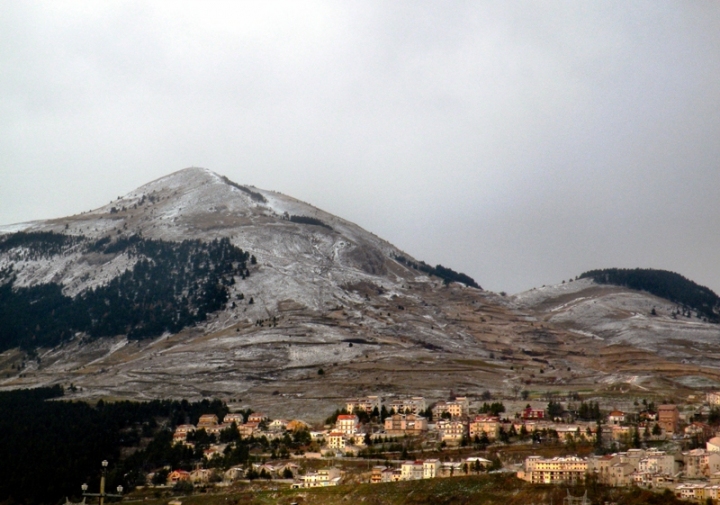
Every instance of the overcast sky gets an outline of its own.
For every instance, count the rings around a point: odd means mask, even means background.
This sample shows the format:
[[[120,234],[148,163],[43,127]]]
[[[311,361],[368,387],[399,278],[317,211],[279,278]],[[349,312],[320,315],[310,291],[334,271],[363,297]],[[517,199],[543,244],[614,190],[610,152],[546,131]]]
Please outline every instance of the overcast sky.
[[[720,292],[720,1],[699,1],[391,2],[259,2],[71,2],[5,1],[0,3],[0,224],[63,216],[94,208],[151,180],[187,166],[203,166],[239,182],[286,193],[363,226],[420,259],[466,272],[487,289],[515,292],[573,277],[588,269],[608,267],[654,267],[675,271]]]

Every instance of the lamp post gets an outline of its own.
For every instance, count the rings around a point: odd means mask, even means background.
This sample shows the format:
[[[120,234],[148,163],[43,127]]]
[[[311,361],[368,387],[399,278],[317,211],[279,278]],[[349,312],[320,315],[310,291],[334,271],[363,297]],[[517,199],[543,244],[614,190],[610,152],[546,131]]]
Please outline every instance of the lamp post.
[[[99,497],[99,505],[104,505],[104,498],[122,498],[122,494],[123,488],[121,485],[117,486],[117,494],[105,493],[105,485],[106,475],[108,464],[108,460],[103,460],[101,464],[102,466],[102,471],[100,485],[100,493],[87,493],[88,487],[86,483],[82,484],[81,487],[84,497]]]

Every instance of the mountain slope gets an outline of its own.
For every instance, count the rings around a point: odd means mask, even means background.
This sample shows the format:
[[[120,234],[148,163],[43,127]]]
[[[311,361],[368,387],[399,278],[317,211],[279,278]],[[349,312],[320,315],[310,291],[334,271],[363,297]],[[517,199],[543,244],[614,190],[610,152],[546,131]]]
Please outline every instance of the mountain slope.
[[[681,377],[680,383],[690,385],[710,385],[720,378],[717,368],[718,358],[717,343],[720,338],[720,326],[701,320],[697,314],[679,313],[678,304],[646,292],[604,283],[597,283],[587,277],[575,281],[531,290],[512,297],[511,307],[532,314],[536,321],[592,339],[595,343],[588,348],[599,348],[596,362],[591,366],[611,372],[611,380],[648,381],[651,385],[657,378]],[[714,382],[708,382],[701,377],[710,378]]]
[[[515,394],[524,388],[534,392],[609,389],[619,385],[666,392],[702,380],[720,381],[713,347],[719,327],[694,319],[670,317],[675,305],[653,296],[621,287],[596,284],[586,279],[507,297],[469,287],[475,281],[443,267],[430,267],[356,225],[280,193],[237,184],[205,169],[189,168],[158,179],[94,211],[59,219],[0,227],[0,301],[23,294],[25,306],[37,310],[8,333],[8,324],[0,332],[28,337],[0,350],[0,389],[63,384],[78,398],[195,398],[211,396],[234,400],[275,415],[321,419],[346,397],[361,394],[397,395],[420,394],[436,400],[451,393],[477,395],[486,390]],[[52,333],[65,314],[81,320]],[[4,305],[5,316],[23,312]],[[55,338],[39,343],[38,336]]]
[[[5,387],[62,381],[85,385],[93,396],[111,391],[134,396],[225,394],[246,390],[249,384],[270,381],[277,372],[293,377],[338,363],[354,362],[372,352],[383,357],[401,354],[403,359],[413,359],[413,351],[429,354],[445,349],[482,356],[489,354],[460,328],[448,328],[443,309],[436,309],[437,315],[425,314],[429,302],[412,291],[440,291],[442,282],[398,261],[398,257],[419,265],[416,259],[358,226],[279,193],[242,186],[206,170],[191,168],[160,178],[99,209],[67,218],[6,227],[0,239],[0,270],[5,270],[5,287],[11,278],[15,293],[54,285],[64,298],[76,301],[95,296],[107,302],[107,318],[117,313],[116,294],[133,291],[117,284],[126,277],[139,281],[129,285],[138,293],[153,279],[136,271],[164,264],[162,272],[175,272],[191,260],[165,265],[168,254],[152,256],[150,249],[176,250],[179,244],[229,243],[224,253],[252,255],[253,261],[235,261],[230,271],[215,272],[228,299],[220,309],[187,321],[198,326],[167,324],[164,338],[139,342],[132,339],[145,336],[137,328],[115,324],[117,336],[95,340],[87,337],[109,335],[78,324],[41,349],[39,362],[6,351]],[[185,310],[179,303],[190,296],[192,286],[173,283],[174,299],[145,303],[154,310],[159,305]],[[193,273],[205,294],[210,272]],[[218,269],[211,255],[199,262]],[[129,317],[142,306],[139,302],[126,311]],[[187,312],[198,312],[198,303],[189,303]],[[199,246],[189,255],[197,264]],[[103,317],[96,312],[87,317],[94,321]],[[39,326],[33,328],[46,335],[46,327]],[[147,295],[158,291],[157,283]]]

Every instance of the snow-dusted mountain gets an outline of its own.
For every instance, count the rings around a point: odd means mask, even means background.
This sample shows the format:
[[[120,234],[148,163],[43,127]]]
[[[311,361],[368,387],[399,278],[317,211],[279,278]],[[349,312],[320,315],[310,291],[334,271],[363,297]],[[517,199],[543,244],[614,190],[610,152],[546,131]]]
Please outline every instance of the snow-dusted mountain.
[[[225,239],[252,257],[226,285],[228,301],[205,320],[155,339],[128,339],[124,332],[92,339],[83,331],[58,336],[59,346],[41,347],[38,361],[11,350],[4,353],[0,366],[8,367],[2,387],[59,382],[78,384],[87,395],[110,394],[137,396],[239,394],[254,384],[272,381],[280,370],[295,378],[340,363],[359,363],[382,350],[383,357],[397,352],[411,359],[413,350],[428,353],[444,350],[487,356],[466,332],[446,328],[444,312],[413,314],[413,306],[430,307],[415,291],[437,291],[443,282],[412,267],[420,264],[410,256],[356,225],[288,196],[235,183],[206,169],[188,168],[152,182],[94,211],[60,219],[0,227],[0,269],[16,290],[57,284],[67,300],[89,298],[95,290],[106,289],[149,257],[131,242],[137,240],[166,244],[193,241],[209,242]],[[117,311],[107,294],[107,313]],[[481,291],[456,285],[453,289]],[[176,302],[188,291],[185,285]]]
[[[34,232],[49,231],[94,239],[139,234],[146,238],[171,241],[191,239],[209,240],[226,237],[234,244],[255,255],[265,274],[250,283],[258,294],[256,316],[264,315],[282,299],[291,298],[317,311],[337,303],[337,286],[391,273],[389,278],[396,280],[408,274],[407,269],[398,267],[391,257],[404,254],[390,244],[353,224],[285,195],[236,184],[206,169],[188,168],[151,182],[97,210],[58,220],[27,223],[0,228],[0,233],[17,231]],[[90,261],[80,248],[68,254],[41,261],[16,262],[17,286],[59,281],[67,293],[72,295],[105,282],[133,264],[133,259],[120,255],[106,262]],[[289,215],[315,218],[329,227],[298,224],[288,220]],[[7,256],[0,263],[0,269],[10,261]]]
[[[0,355],[0,389],[60,383],[72,388],[76,397],[140,398],[217,396],[277,414],[321,418],[343,398],[358,394],[422,394],[435,399],[451,392],[477,394],[483,391],[557,390],[625,385],[641,388],[666,388],[713,382],[719,377],[713,346],[719,335],[718,326],[693,319],[671,317],[672,304],[645,293],[581,280],[506,297],[467,286],[470,281],[448,270],[435,270],[360,227],[283,194],[238,184],[208,170],[190,167],[156,180],[94,211],[65,218],[0,227],[0,315],[12,321],[14,307],[21,307],[38,320],[14,322],[25,333],[21,348],[4,346]],[[429,272],[462,280],[466,283],[446,282]],[[0,328],[0,339],[17,337]],[[42,340],[52,331],[55,339]]]

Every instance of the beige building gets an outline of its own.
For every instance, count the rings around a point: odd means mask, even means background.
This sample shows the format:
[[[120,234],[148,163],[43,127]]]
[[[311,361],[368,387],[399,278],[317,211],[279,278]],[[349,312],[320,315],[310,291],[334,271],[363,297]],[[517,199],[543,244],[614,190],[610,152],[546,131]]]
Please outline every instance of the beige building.
[[[439,433],[440,439],[448,444],[454,445],[461,444],[462,438],[468,434],[467,426],[464,422],[456,420],[441,420],[436,423],[436,427]]]
[[[422,397],[417,396],[407,399],[401,399],[390,402],[388,409],[390,412],[397,413],[403,413],[422,414],[427,408],[426,400]]]
[[[474,440],[476,436],[480,438],[484,432],[490,441],[495,440],[499,431],[501,424],[499,418],[494,416],[477,415],[469,424],[469,437]]]
[[[684,470],[685,477],[690,478],[707,478],[720,471],[720,452],[709,452],[704,449],[695,449],[684,453],[683,452]]]
[[[343,432],[339,431],[335,431],[328,434],[326,438],[328,447],[332,449],[339,449],[341,450],[345,448],[347,444],[347,440],[346,436]]]
[[[341,477],[341,473],[339,469],[334,467],[317,470],[317,472],[311,472],[302,477],[303,483],[303,487],[309,488],[316,487],[321,487],[334,486],[338,484]]]
[[[433,419],[440,419],[444,413],[448,413],[453,418],[459,418],[467,416],[469,413],[469,403],[467,397],[458,397],[453,401],[447,401],[449,402],[442,401],[438,402],[432,409],[433,415]]]
[[[678,465],[674,456],[663,451],[647,451],[642,459],[639,460],[637,468],[638,472],[654,474],[673,475],[679,470]]]
[[[359,420],[357,416],[353,414],[342,414],[337,417],[336,426],[335,425],[336,431],[340,431],[349,436],[354,434],[357,432],[359,425]]]
[[[518,472],[518,477],[531,483],[542,484],[574,483],[584,481],[588,468],[588,461],[575,456],[561,457],[555,457],[550,459],[546,459],[539,456],[530,456],[525,461],[524,469]]]
[[[370,483],[377,483],[386,482],[389,480],[384,480],[384,475],[388,468],[384,466],[374,466],[371,472]]]
[[[242,437],[250,437],[254,435],[259,429],[259,423],[253,422],[249,422],[238,426],[238,431]]]
[[[372,414],[373,410],[377,409],[379,413],[381,409],[381,400],[379,396],[373,396],[375,395],[361,398],[350,399],[346,401],[346,406],[345,408],[348,413],[352,413],[358,410],[364,411],[368,414]]]
[[[395,414],[385,419],[384,425],[385,431],[390,435],[418,435],[428,430],[428,425],[427,421],[424,417],[412,414]]]
[[[435,478],[439,476],[439,472],[441,464],[438,459],[429,459],[423,461],[423,478],[426,479]]]
[[[198,429],[205,429],[216,426],[218,423],[218,417],[214,414],[205,414],[200,416],[197,426]]]
[[[424,473],[424,465],[422,460],[417,460],[415,461],[406,461],[402,463],[400,468],[401,474],[401,480],[419,480],[423,479]]]
[[[244,423],[244,417],[242,414],[238,413],[229,413],[224,416],[223,421],[224,424],[230,424],[235,421],[236,425],[240,425]]]

